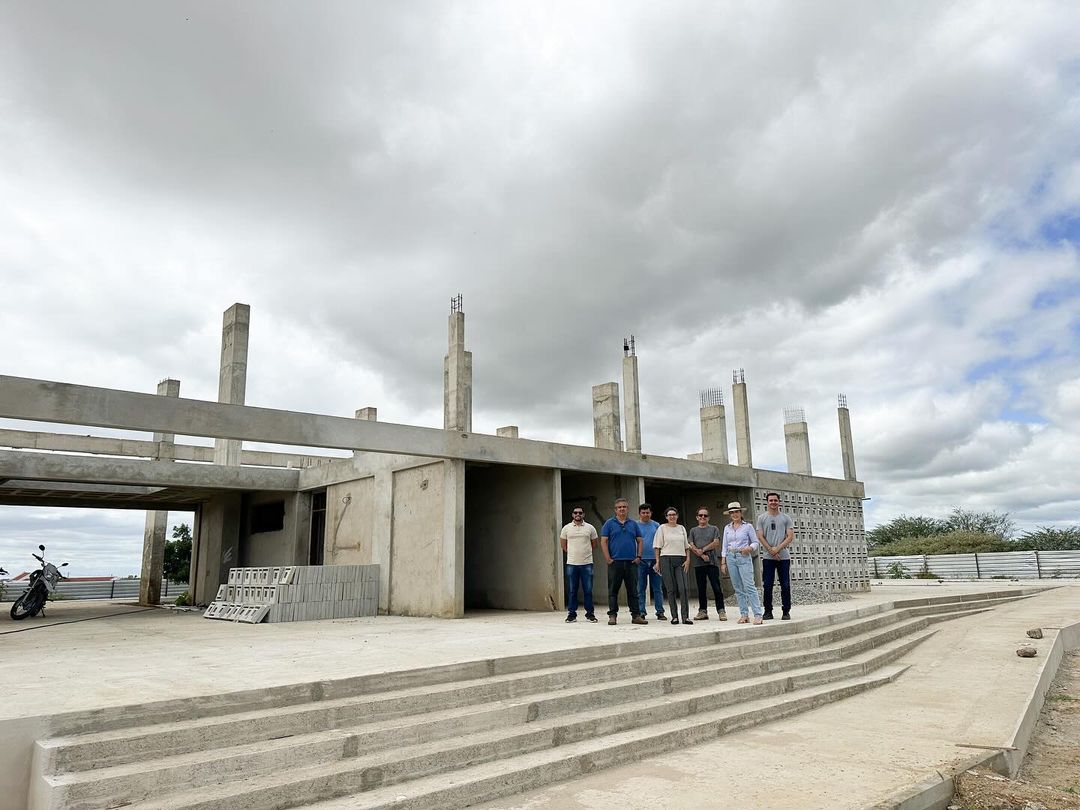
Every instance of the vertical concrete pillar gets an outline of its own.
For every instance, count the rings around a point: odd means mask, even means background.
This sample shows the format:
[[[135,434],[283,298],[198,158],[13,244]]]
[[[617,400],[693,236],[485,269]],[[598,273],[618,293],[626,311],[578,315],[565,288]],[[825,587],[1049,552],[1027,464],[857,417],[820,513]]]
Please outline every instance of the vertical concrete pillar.
[[[224,312],[219,373],[219,384],[218,403],[245,405],[250,319],[250,305],[236,303]],[[242,444],[240,440],[215,439],[215,464],[233,466],[240,466]]]
[[[451,310],[448,327],[448,352],[444,359],[444,429],[468,433],[472,431],[472,353],[465,350],[465,318],[462,309],[462,298],[460,294],[451,300]]]
[[[619,386],[614,382],[592,386],[594,441],[595,447],[606,449],[619,450],[623,449],[620,427]]]
[[[624,339],[623,378],[625,441],[627,452],[641,454],[640,406],[639,393],[638,360],[636,354],[635,337],[632,335]]]
[[[700,406],[700,425],[702,441],[702,450],[699,460],[725,464],[729,464],[727,428],[722,389],[703,389],[699,394]]]
[[[788,473],[807,475],[812,474],[807,422],[802,408],[789,407],[784,409],[784,432],[788,469]]]
[[[748,402],[744,370],[740,368],[733,372],[733,400],[735,412],[735,422],[736,446],[739,466],[752,468],[753,464],[752,459]]]
[[[515,425],[507,426],[496,428],[496,435],[500,437],[519,438],[519,428]]]
[[[846,395],[840,394],[838,398],[838,415],[840,436],[844,478],[851,481],[856,481],[857,479],[849,410]]]
[[[146,513],[140,583],[139,604],[151,606],[160,603],[168,515],[168,511],[154,511]],[[153,440],[158,446],[157,459],[173,460],[172,446],[174,441],[174,434],[154,433]],[[179,397],[180,380],[166,379],[158,383],[156,395],[162,396]]]

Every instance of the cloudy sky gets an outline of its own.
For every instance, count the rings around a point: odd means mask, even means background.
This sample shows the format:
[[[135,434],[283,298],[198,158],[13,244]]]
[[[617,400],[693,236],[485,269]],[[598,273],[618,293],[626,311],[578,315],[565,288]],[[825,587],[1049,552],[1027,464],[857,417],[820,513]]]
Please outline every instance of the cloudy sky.
[[[847,393],[870,526],[901,513],[943,514],[954,506],[1011,511],[1022,527],[1076,523],[1080,501],[1080,54],[1080,6],[1070,2],[515,2],[73,2],[0,0],[0,373],[147,391],[165,376],[179,377],[183,396],[215,399],[221,312],[237,300],[252,305],[248,404],[342,415],[375,404],[381,420],[441,427],[441,371],[449,297],[463,293],[475,366],[474,429],[517,423],[524,437],[591,444],[590,385],[619,378],[623,335],[638,336],[645,452],[681,456],[699,450],[697,391],[730,383],[732,368],[746,368],[756,465],[783,470],[782,407],[806,408],[815,474],[841,477],[835,395]],[[0,508],[0,564],[19,570],[30,547],[45,541],[79,573],[126,573],[138,570],[142,514]]]

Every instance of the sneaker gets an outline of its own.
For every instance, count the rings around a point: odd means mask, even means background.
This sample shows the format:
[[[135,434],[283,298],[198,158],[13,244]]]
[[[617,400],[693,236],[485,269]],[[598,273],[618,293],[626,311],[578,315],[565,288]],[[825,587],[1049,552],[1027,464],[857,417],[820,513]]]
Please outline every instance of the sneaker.
[[[632,618],[632,624],[639,625],[647,625],[648,623],[644,616],[639,615]]]
[[[617,623],[617,617],[615,616],[609,616],[608,621],[608,625],[616,625]]]
[[[756,625],[762,625],[763,623],[763,618],[761,617],[755,617],[753,620],[753,624]]]
[[[666,620],[666,615],[663,613],[658,613],[655,618],[659,621],[663,621]]]
[[[727,621],[728,619],[726,614],[727,613],[722,611],[718,613],[718,619],[721,621]]]
[[[577,621],[577,617],[576,614],[568,614],[565,621],[568,623],[573,623]]]
[[[679,620],[676,616],[676,618],[671,619],[671,624],[675,625],[679,624]]]
[[[682,624],[688,625],[692,625],[693,621],[687,618],[683,618],[685,619],[682,619]]]
[[[767,611],[763,614],[762,618],[765,620],[773,620],[774,618],[773,614],[771,611]]]
[[[594,614],[586,614],[586,618],[589,622],[594,623],[598,621]]]
[[[790,620],[791,618],[790,614],[788,611],[784,611],[781,616],[781,620]]]
[[[749,623],[749,619],[748,616],[743,615],[738,619],[737,623],[742,624]]]
[[[707,611],[703,610],[699,610],[694,618],[698,621],[707,620],[708,616]]]

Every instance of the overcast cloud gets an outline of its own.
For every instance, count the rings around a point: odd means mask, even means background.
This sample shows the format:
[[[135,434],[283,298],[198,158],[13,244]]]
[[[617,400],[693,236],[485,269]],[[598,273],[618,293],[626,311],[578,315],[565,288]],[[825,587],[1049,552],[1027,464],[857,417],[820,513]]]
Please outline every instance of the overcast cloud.
[[[179,377],[183,396],[215,399],[221,312],[237,300],[253,305],[247,403],[343,415],[375,404],[381,420],[441,427],[441,371],[449,297],[462,291],[475,366],[474,427],[483,433],[513,422],[527,437],[591,444],[590,385],[619,378],[623,335],[639,339],[644,451],[679,456],[698,451],[697,390],[730,383],[732,368],[747,369],[756,465],[783,470],[782,407],[806,408],[815,473],[841,477],[835,394],[850,398],[859,477],[867,483],[869,526],[902,513],[943,514],[954,506],[1011,511],[1023,526],[1076,523],[1080,500],[1080,139],[1080,7],[1073,3],[645,2],[534,3],[0,2],[0,346],[0,373],[148,391],[164,376]],[[18,571],[31,546],[47,541],[81,573],[126,573],[138,570],[142,514],[0,508],[0,564]]]

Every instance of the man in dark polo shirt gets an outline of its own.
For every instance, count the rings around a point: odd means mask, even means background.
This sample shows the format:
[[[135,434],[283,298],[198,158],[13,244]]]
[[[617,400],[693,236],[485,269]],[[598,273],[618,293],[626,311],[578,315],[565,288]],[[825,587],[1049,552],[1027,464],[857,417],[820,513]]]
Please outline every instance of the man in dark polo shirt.
[[[648,624],[647,620],[641,615],[636,585],[638,564],[641,558],[643,542],[640,529],[636,522],[628,517],[629,503],[625,498],[619,498],[614,501],[615,516],[607,520],[602,528],[600,537],[601,547],[608,566],[608,582],[609,596],[608,625],[617,624],[619,586],[625,583],[628,607],[632,616],[632,624]]]

